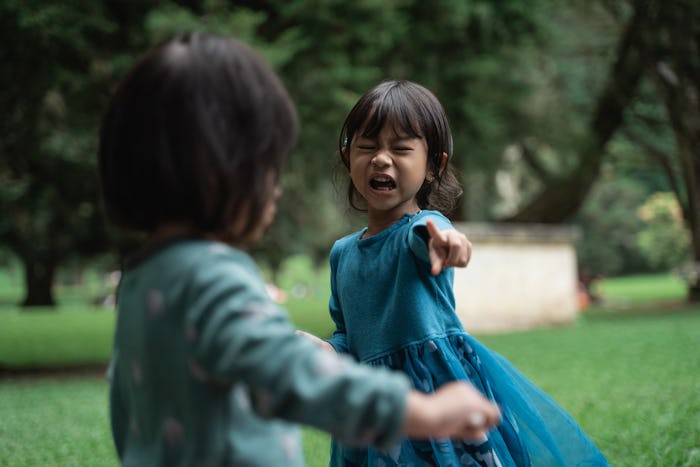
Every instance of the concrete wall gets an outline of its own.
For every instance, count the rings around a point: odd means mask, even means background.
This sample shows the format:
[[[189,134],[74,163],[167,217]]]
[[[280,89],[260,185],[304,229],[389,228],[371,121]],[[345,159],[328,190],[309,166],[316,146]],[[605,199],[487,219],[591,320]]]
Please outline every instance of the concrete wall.
[[[577,263],[574,244],[579,234],[575,227],[520,224],[494,224],[456,223],[455,227],[467,235],[473,246],[472,258],[467,268],[456,268],[454,288],[458,314],[469,332],[499,332],[571,323],[575,320],[577,313]]]

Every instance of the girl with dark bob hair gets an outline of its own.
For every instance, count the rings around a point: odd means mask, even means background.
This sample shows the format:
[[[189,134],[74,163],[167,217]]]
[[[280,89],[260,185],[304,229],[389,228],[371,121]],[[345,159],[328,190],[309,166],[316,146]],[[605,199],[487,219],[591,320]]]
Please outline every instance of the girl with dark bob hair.
[[[416,195],[416,203],[420,209],[430,209],[449,214],[455,209],[463,191],[450,162],[453,156],[453,141],[447,117],[440,103],[431,91],[411,81],[388,81],[379,84],[361,97],[346,118],[341,130],[339,148],[342,162],[348,170],[350,162],[347,156],[347,146],[360,132],[363,137],[376,138],[388,122],[406,135],[416,138],[423,138],[427,146],[428,175]],[[348,187],[348,198],[350,206],[360,211],[366,212],[366,201],[359,195],[352,181]]]
[[[242,247],[256,243],[273,220],[282,165],[297,136],[297,116],[292,102],[276,75],[252,49],[233,39],[206,34],[185,34],[156,47],[137,62],[118,87],[106,113],[101,131],[99,167],[103,201],[108,217],[119,226],[146,234],[142,249],[127,261],[118,290],[117,323],[109,372],[111,428],[120,463],[131,466],[300,466],[304,464],[297,422],[316,426],[351,444],[390,446],[400,437],[480,437],[498,421],[499,410],[468,383],[455,383],[429,397],[411,389],[408,379],[401,373],[369,368],[320,349],[296,334],[285,312],[271,301],[258,267]]]
[[[331,465],[340,467],[417,465],[505,467],[536,466],[606,466],[605,457],[565,411],[502,357],[482,345],[466,332],[455,310],[453,266],[466,267],[471,255],[471,246],[463,233],[456,231],[446,216],[454,207],[462,191],[451,169],[452,138],[446,114],[437,98],[423,86],[409,81],[388,81],[379,84],[360,97],[343,124],[340,136],[340,155],[350,179],[349,204],[367,213],[367,226],[335,242],[330,255],[331,275],[330,315],[337,327],[331,338],[326,341],[308,336],[320,346],[350,356],[372,367],[383,367],[405,372],[415,388],[430,394],[455,381],[467,381],[500,406],[503,416],[501,423],[479,440],[435,438],[428,440],[405,439],[388,449],[352,446],[334,437],[331,448]]]
[[[296,142],[298,125],[294,106],[282,84],[252,50],[242,45],[232,48],[231,41],[196,34],[181,37],[151,51],[142,58],[126,77],[117,91],[105,116],[101,132],[99,168],[104,203],[108,217],[122,227],[151,233],[164,223],[183,223],[198,231],[216,233],[226,240],[238,243],[245,242],[263,220],[264,208],[273,195],[284,159]],[[240,216],[243,207],[247,216]]]

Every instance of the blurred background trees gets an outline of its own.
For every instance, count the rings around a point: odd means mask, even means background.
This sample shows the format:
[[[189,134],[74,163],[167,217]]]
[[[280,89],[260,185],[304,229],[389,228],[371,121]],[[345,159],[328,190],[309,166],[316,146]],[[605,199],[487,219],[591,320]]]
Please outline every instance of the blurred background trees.
[[[454,131],[455,159],[466,191],[462,204],[453,215],[457,220],[553,223],[576,223],[584,232],[578,246],[580,267],[605,275],[686,268],[690,299],[699,299],[696,265],[700,260],[700,201],[697,189],[700,172],[700,4],[692,0],[625,0],[507,2],[484,0],[425,2],[418,0],[275,0],[249,1],[200,0],[124,2],[116,0],[62,2],[2,0],[0,9],[0,186],[0,262],[16,258],[23,266],[27,293],[24,305],[51,304],[57,269],[97,261],[117,269],[120,259],[107,253],[127,248],[125,241],[106,228],[101,216],[94,173],[97,127],[112,88],[137,55],[150,46],[181,31],[203,30],[236,36],[258,48],[279,72],[297,104],[303,132],[283,178],[285,193],[276,224],[255,254],[274,271],[292,253],[305,253],[317,263],[325,262],[332,241],[362,221],[345,211],[345,176],[337,171],[338,132],[346,113],[364,91],[385,78],[411,79],[431,88],[445,105]]]

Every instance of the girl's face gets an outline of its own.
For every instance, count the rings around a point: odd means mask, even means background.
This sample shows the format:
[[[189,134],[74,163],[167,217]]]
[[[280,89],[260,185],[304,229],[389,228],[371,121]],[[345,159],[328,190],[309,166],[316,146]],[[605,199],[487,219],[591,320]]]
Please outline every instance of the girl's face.
[[[362,136],[362,131],[358,131],[350,144],[347,155],[352,182],[357,190],[367,203],[369,216],[379,215],[396,220],[407,213],[416,213],[419,209],[416,199],[416,195],[428,176],[428,152],[426,138],[416,138],[387,123],[376,137],[372,138]]]

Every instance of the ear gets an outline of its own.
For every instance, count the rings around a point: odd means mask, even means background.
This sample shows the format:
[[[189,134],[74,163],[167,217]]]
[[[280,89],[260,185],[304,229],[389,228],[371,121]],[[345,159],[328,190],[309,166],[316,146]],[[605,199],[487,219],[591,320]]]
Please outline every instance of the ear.
[[[448,156],[446,152],[443,152],[442,155],[440,164],[438,172],[439,176],[440,175],[442,174],[447,165],[448,160]]]

